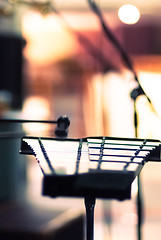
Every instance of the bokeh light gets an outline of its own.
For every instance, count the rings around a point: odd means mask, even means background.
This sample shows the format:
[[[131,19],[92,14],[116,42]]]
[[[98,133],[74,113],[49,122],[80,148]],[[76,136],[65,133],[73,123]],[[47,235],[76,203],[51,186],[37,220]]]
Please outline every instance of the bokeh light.
[[[133,24],[137,23],[140,18],[140,14],[139,9],[135,6],[130,4],[126,4],[122,6],[121,6],[118,11],[118,14],[119,18],[121,21],[122,22],[126,24]]]

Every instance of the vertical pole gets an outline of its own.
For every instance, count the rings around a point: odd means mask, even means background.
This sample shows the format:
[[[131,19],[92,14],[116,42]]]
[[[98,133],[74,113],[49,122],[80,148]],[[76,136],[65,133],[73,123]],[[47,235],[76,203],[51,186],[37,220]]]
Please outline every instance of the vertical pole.
[[[140,187],[141,189],[140,182],[140,176],[138,176],[138,187],[137,202],[137,206],[138,222],[137,224],[138,228],[138,240],[141,240],[142,238],[141,230],[143,219],[143,215],[142,210],[143,212],[142,205],[142,200],[141,191]]]
[[[141,193],[141,184],[140,175],[138,175],[138,185],[137,202],[137,214],[138,218],[137,225],[137,232],[138,240],[141,240],[142,238],[142,234],[141,230],[143,219],[142,213],[143,211],[142,194]],[[136,99],[134,99],[134,118],[135,134],[136,139],[138,136],[138,121],[137,117],[136,104]]]
[[[93,197],[85,197],[85,201],[86,213],[86,240],[93,240],[94,238],[94,212],[95,202],[95,198]]]

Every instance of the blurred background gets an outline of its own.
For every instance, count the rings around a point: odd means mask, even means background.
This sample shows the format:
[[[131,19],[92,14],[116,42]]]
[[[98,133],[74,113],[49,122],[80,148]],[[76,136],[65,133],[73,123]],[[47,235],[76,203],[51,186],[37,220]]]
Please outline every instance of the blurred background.
[[[98,17],[93,13],[87,0],[23,0],[0,0],[0,118],[15,118],[49,120],[55,120],[61,115],[67,115],[70,120],[69,137],[78,138],[92,136],[135,137],[134,118],[134,102],[130,95],[132,90],[136,88],[138,84],[133,73],[124,62],[119,50],[109,38],[105,35]],[[123,0],[108,1],[104,0],[96,0],[106,23],[112,34],[116,38],[131,60],[139,81],[140,85],[151,101],[151,105],[144,94],[137,97],[136,102],[136,109],[138,116],[138,129],[137,133],[139,138],[148,138],[161,140],[161,92],[161,4],[159,0],[147,1],[132,0],[132,6],[126,5],[130,2]],[[0,124],[0,149],[1,153],[0,164],[0,199],[3,204],[8,201],[25,202],[47,209],[58,209],[65,210],[71,208],[80,209],[84,212],[82,199],[47,199],[41,196],[41,184],[42,176],[39,167],[32,157],[23,156],[19,154],[21,140],[19,136],[23,135],[40,136],[54,136],[54,127],[40,124]],[[137,229],[136,197],[137,187],[135,182],[132,200],[123,202],[111,201],[98,201],[95,218],[96,223],[95,234],[97,239],[117,240],[122,239],[137,239]],[[142,240],[160,239],[161,231],[161,163],[148,163],[144,168],[141,174],[141,181],[144,210],[144,222],[142,228]],[[11,134],[11,138],[6,137],[6,133]]]

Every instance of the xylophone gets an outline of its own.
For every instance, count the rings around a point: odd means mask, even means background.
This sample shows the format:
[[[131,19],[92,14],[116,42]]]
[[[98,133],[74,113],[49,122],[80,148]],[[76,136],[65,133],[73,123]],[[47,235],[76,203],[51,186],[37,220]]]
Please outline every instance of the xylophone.
[[[25,154],[30,154],[34,155],[40,167],[43,174],[43,184],[42,191],[43,195],[53,197],[81,197],[85,198],[86,211],[87,215],[87,240],[93,240],[93,219],[95,200],[96,198],[113,199],[123,200],[131,198],[131,186],[134,179],[138,176],[147,161],[160,161],[160,147],[161,142],[158,140],[131,138],[116,138],[102,136],[104,137],[90,137],[78,139],[63,138],[23,137],[21,143],[21,149],[20,153]]]
[[[158,140],[127,138],[97,137],[90,137],[79,139],[46,138],[34,137],[23,137],[21,145],[21,154],[32,154],[35,156],[44,175],[43,182],[43,195],[46,195],[54,197],[60,196],[75,197],[79,197],[92,196],[98,198],[103,198],[124,200],[131,198],[131,185],[137,175],[138,175],[147,161],[160,161],[160,141]]]

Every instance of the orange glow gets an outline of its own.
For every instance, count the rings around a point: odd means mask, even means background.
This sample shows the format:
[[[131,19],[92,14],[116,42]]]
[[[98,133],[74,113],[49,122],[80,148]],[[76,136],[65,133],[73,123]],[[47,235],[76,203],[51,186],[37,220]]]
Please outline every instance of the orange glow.
[[[27,45],[24,53],[27,58],[36,63],[41,64],[47,63],[53,61],[59,60],[71,54],[75,51],[76,47],[76,43],[73,37],[65,28],[62,24],[59,17],[53,14],[49,14],[44,16],[37,12],[30,11],[30,12],[25,13],[22,19],[22,33],[24,37],[27,41]]]
[[[27,99],[26,100],[23,107],[23,112],[24,118],[28,119],[37,120],[44,120],[49,118],[49,113],[50,115],[49,108],[49,104],[47,100],[41,97],[31,97]],[[30,123],[28,124],[24,124],[24,129],[27,133],[29,132],[42,134],[43,132],[47,131],[49,127],[48,124],[40,124]]]

